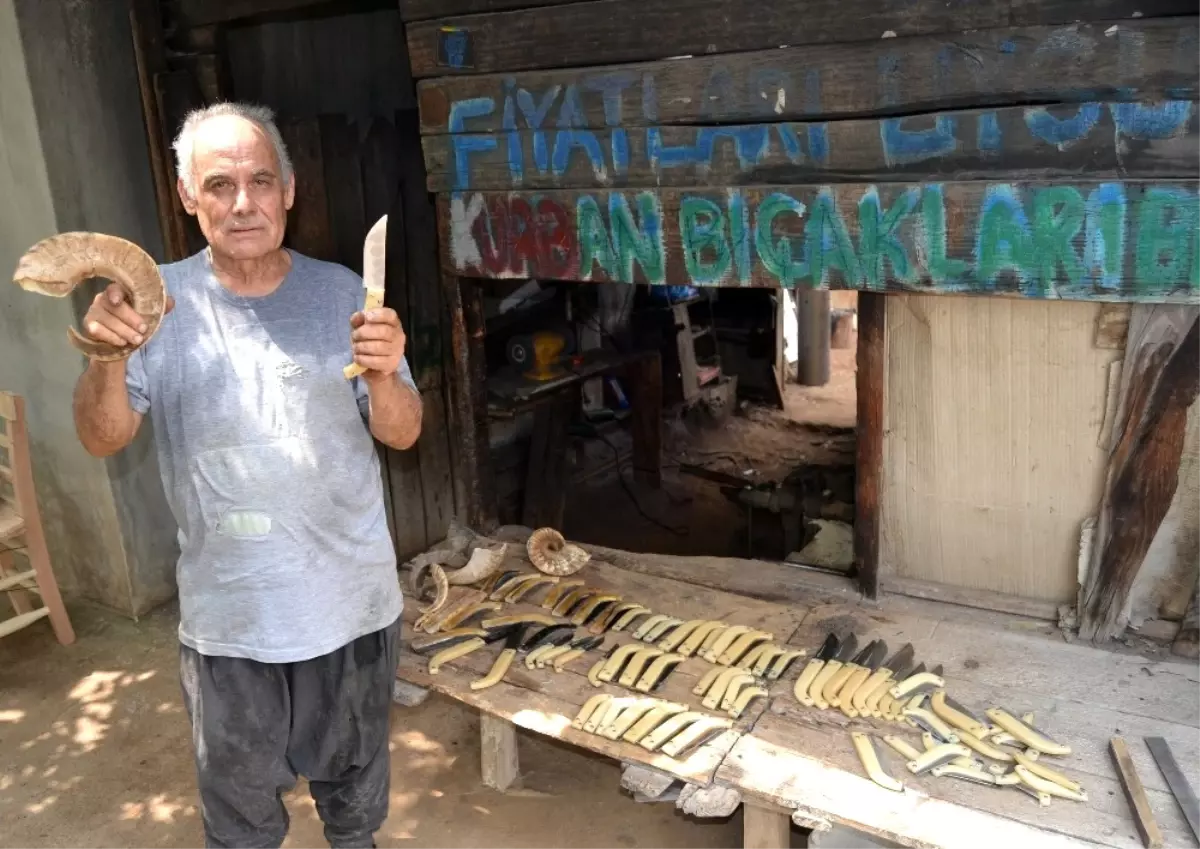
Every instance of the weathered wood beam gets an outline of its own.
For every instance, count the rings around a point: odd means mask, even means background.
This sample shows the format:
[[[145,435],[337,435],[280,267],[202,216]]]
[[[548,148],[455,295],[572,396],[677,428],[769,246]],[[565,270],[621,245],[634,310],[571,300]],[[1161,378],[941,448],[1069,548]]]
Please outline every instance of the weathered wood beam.
[[[184,27],[195,27],[241,20],[262,15],[298,11],[317,6],[330,6],[330,0],[176,0],[175,4],[179,24]]]
[[[1118,413],[1090,565],[1080,596],[1080,637],[1099,642],[1119,635],[1128,623],[1124,607],[1146,553],[1174,496],[1185,437],[1188,409],[1200,393],[1200,310],[1192,306],[1136,305],[1131,315],[1122,374]],[[1157,249],[1152,260],[1161,261]]]
[[[1200,274],[1194,230],[1200,217],[1195,180],[1152,182],[983,182],[780,185],[730,189],[465,193],[439,197],[443,265],[464,277],[537,278],[658,285],[743,286],[1005,296],[1075,300],[1200,303]]]
[[[447,77],[424,80],[417,85],[423,133],[576,129],[601,130],[619,127],[821,120],[829,117],[898,116],[930,111],[1050,103],[1124,102],[1196,99],[1199,73],[1195,59],[1199,24],[1193,8],[1192,16],[1157,20],[1108,21],[1064,27],[1004,26],[971,32],[790,47],[716,57],[702,51],[684,59],[617,65],[606,54],[602,66]],[[1103,117],[1091,105],[1061,131],[1084,127]],[[986,126],[983,141],[998,139],[994,127]],[[809,16],[794,16],[803,26]]]
[[[941,0],[910,0],[902,6],[867,0],[807,0],[803,14],[797,14],[794,0],[712,0],[699,9],[692,0],[595,0],[588,2],[544,6],[532,11],[509,11],[417,22],[407,27],[410,59],[415,78],[439,74],[478,73],[639,61],[674,56],[719,54],[834,42],[878,41],[886,32],[898,36],[967,31],[1013,24],[1074,24],[1082,9],[1075,3],[1045,3],[1041,0],[1007,0],[978,4],[947,4]],[[1113,0],[1089,5],[1087,18],[1174,15],[1195,14],[1195,6],[1187,0]]]
[[[517,9],[525,9],[565,4],[579,0],[399,0],[400,15],[403,21],[410,22],[459,15],[486,13]]]
[[[867,598],[876,599],[880,588],[880,573],[881,494],[883,487],[884,426],[886,377],[886,296],[875,293],[861,293],[858,300],[858,317],[859,323],[857,347],[856,440],[854,546],[854,562],[859,588]]]

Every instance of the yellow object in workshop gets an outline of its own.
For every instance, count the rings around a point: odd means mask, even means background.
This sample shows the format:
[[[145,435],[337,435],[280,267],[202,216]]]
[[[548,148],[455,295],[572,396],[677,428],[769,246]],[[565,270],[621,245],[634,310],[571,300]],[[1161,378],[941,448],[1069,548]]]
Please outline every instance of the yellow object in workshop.
[[[532,380],[545,381],[561,376],[565,371],[558,363],[566,344],[566,340],[561,334],[550,331],[539,331],[532,336],[533,359],[531,368],[525,372],[524,376]]]

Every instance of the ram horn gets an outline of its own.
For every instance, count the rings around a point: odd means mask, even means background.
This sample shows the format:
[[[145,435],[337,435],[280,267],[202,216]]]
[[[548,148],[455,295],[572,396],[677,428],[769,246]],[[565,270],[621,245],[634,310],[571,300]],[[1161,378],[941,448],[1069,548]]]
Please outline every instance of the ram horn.
[[[483,580],[496,572],[504,563],[507,552],[507,544],[502,543],[494,548],[474,548],[465,566],[447,574],[447,580],[450,585],[469,585]]]
[[[526,547],[529,558],[534,567],[543,573],[562,577],[576,573],[589,561],[590,555],[580,547],[566,542],[562,534],[552,528],[546,527],[534,531],[527,541]]]
[[[82,281],[94,278],[105,278],[116,282],[127,294],[133,309],[145,324],[142,345],[157,331],[165,312],[167,295],[164,280],[153,258],[137,245],[119,237],[94,232],[67,232],[38,241],[19,259],[12,281],[26,291],[54,297],[67,297]],[[140,345],[118,346],[84,337],[73,327],[67,328],[70,343],[91,359],[101,361],[117,361],[128,358]]]

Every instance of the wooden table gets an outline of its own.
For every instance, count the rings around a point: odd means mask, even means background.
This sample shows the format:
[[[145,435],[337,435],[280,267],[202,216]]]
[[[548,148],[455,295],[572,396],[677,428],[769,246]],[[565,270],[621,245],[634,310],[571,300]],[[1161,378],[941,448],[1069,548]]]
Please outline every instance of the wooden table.
[[[790,693],[799,665],[772,686],[769,704],[758,701],[733,729],[683,762],[571,729],[570,720],[595,689],[585,679],[593,654],[562,674],[513,668],[500,685],[481,691],[470,691],[469,682],[487,672],[498,647],[482,650],[431,677],[422,659],[405,650],[401,655],[399,678],[473,706],[484,716],[483,772],[489,784],[503,790],[517,775],[515,727],[521,727],[624,762],[633,777],[660,776],[657,792],[690,813],[729,814],[728,800],[744,804],[745,846],[786,848],[789,822],[820,830],[840,825],[907,846],[975,847],[984,833],[992,845],[1141,847],[1107,752],[1108,737],[1119,734],[1127,739],[1168,847],[1194,845],[1186,824],[1140,737],[1165,736],[1194,786],[1200,786],[1200,708],[1194,696],[1200,678],[1197,665],[1066,643],[1050,623],[892,596],[880,607],[866,604],[830,577],[812,578],[802,602],[779,601],[780,586],[794,595],[809,573],[767,562],[641,555],[589,546],[594,558],[579,576],[679,618],[716,618],[771,630],[778,639],[812,651],[830,631],[857,633],[861,645],[874,638],[885,638],[891,650],[912,641],[918,659],[944,664],[949,693],[973,709],[1001,705],[1017,713],[1034,710],[1036,725],[1072,746],[1074,752],[1054,765],[1079,780],[1090,792],[1087,804],[1056,799],[1048,809],[1016,791],[929,777],[913,778],[881,741],[877,747],[885,768],[907,786],[902,794],[883,789],[867,779],[848,739],[851,728],[877,735],[899,733],[920,747],[915,732],[899,725],[858,720],[800,705]],[[696,703],[689,689],[708,664],[695,658],[680,666],[663,687],[663,697]],[[688,582],[718,583],[724,567],[736,593]],[[502,528],[499,539],[523,541],[521,533]],[[406,622],[418,615],[412,602],[406,606]],[[523,545],[509,548],[523,557]]]

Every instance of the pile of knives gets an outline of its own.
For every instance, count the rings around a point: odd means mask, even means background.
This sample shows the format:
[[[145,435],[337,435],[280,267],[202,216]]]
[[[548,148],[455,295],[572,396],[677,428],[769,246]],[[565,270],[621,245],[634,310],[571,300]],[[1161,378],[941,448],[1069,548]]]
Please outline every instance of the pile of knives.
[[[953,778],[987,786],[1012,788],[1033,797],[1042,807],[1050,805],[1052,797],[1087,802],[1087,791],[1078,783],[1044,762],[1043,756],[1062,757],[1071,753],[1071,747],[1056,741],[1033,725],[1033,714],[1017,715],[998,706],[987,709],[983,719],[948,695],[941,665],[914,664],[914,650],[910,642],[889,657],[886,642],[875,640],[860,649],[854,633],[842,639],[830,633],[793,684],[793,694],[800,703],[823,710],[837,708],[850,718],[870,718],[900,723],[922,733],[920,749],[897,735],[882,735],[883,742],[902,758],[909,774]],[[850,738],[867,774],[876,783],[890,790],[903,791],[903,785],[883,768],[872,735],[854,730]]]

